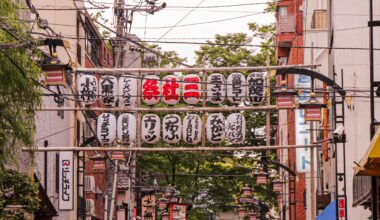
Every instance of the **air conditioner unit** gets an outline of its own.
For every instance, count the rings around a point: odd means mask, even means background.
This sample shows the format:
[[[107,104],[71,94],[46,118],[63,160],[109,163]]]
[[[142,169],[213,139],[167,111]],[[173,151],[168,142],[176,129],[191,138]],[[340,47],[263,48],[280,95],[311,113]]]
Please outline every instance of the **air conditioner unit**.
[[[95,191],[95,183],[94,176],[85,176],[85,192],[88,193],[94,193]]]
[[[86,199],[86,215],[91,215],[92,217],[95,213],[94,212],[95,209],[94,204],[95,206],[94,201],[93,199]]]

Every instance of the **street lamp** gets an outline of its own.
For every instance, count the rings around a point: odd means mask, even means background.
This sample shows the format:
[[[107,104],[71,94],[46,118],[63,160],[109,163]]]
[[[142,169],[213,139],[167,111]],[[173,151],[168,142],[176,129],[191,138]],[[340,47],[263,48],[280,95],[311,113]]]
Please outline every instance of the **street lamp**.
[[[264,171],[262,167],[260,167],[259,170],[260,171],[255,173],[256,179],[256,183],[259,184],[267,184],[268,176],[269,174],[268,173]]]
[[[243,187],[242,191],[243,189],[243,196],[249,197],[250,195],[251,197],[252,191],[250,187],[248,187],[248,185],[244,186],[246,187]]]
[[[275,90],[272,94],[272,95],[277,97],[277,107],[282,108],[289,108],[293,107],[294,102],[293,100],[293,96],[298,94],[296,90],[292,89],[289,89],[287,86],[286,76],[285,75],[281,75],[281,77],[280,88]]]
[[[158,205],[159,209],[163,210],[164,209],[166,208],[169,200],[165,198],[161,198],[159,201]]]
[[[283,184],[285,183],[285,182],[279,179],[274,180],[272,181],[273,185],[273,192],[277,193],[281,193],[282,191]]]
[[[169,220],[170,218],[168,213],[166,212],[165,212],[161,214],[161,220]]]

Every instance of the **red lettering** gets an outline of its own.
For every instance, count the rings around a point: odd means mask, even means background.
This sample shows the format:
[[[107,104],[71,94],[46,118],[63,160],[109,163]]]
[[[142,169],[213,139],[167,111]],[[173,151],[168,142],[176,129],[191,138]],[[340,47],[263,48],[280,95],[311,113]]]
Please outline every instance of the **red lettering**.
[[[144,82],[143,89],[143,98],[147,100],[151,100],[153,98],[157,100],[158,100],[160,94],[159,87],[157,85],[157,80],[153,79],[148,79]]]

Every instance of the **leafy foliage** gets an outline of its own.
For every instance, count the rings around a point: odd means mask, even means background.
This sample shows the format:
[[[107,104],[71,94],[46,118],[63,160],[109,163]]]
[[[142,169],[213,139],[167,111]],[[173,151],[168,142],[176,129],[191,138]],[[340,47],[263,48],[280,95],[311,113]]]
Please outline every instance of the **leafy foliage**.
[[[38,188],[38,184],[34,182],[32,178],[28,176],[19,173],[15,171],[8,171],[0,173],[0,219],[10,219],[8,220],[17,219],[23,219],[23,214],[19,209],[19,212],[16,212],[6,209],[7,205],[21,205],[25,211],[30,212],[36,211],[39,207]]]
[[[36,53],[25,48],[19,48],[15,49],[5,49],[0,51],[0,143],[0,173],[3,172],[6,163],[14,162],[15,151],[22,145],[28,147],[32,147],[34,143],[35,117],[35,111],[40,107],[41,101],[40,91],[32,80],[39,78],[41,71],[38,65],[31,59]],[[2,19],[12,30],[19,39],[32,40],[26,33],[26,26],[14,21],[17,20],[17,6],[10,0],[4,0],[0,5],[0,16],[10,18],[8,19]],[[20,42],[15,37],[11,35],[4,29],[0,29],[0,44],[7,44]]]

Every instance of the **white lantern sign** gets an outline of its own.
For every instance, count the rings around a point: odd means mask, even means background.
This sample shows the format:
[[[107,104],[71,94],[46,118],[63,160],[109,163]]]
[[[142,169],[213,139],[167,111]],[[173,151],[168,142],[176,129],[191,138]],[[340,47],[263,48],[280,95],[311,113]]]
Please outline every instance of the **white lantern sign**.
[[[117,120],[117,136],[120,141],[124,144],[130,144],[135,142],[136,138],[136,117],[133,115],[129,113],[124,113],[119,116]]]
[[[194,105],[198,103],[200,101],[201,91],[201,81],[199,76],[195,74],[191,74],[184,76],[183,81],[183,89],[182,87],[183,93],[183,97],[185,102],[190,105]]]
[[[244,99],[246,95],[246,80],[244,75],[240,73],[233,73],[229,75],[227,79],[227,95],[228,100],[232,103],[237,104],[241,103]]]
[[[144,102],[148,105],[154,105],[158,103],[160,99],[161,91],[161,83],[159,77],[155,75],[146,75],[142,82],[142,97]]]
[[[222,74],[218,73],[214,73],[210,75],[209,75],[207,79],[207,100],[212,103],[215,104],[221,104],[224,100],[225,99],[226,87],[225,83],[226,83],[225,77]]]
[[[256,72],[249,74],[249,76],[247,78],[247,87],[248,85],[247,94],[248,100],[252,103],[259,103],[263,101],[265,96],[265,82],[264,73],[260,72]]]
[[[142,122],[141,133],[142,139],[144,143],[153,144],[158,142],[160,138],[160,127],[161,129],[160,119],[158,115],[152,114],[147,114],[142,117]]]
[[[102,103],[106,106],[110,107],[114,107],[116,103],[117,99],[117,90],[118,84],[117,86],[117,81],[116,77],[112,76],[105,75],[100,78],[100,83],[99,81],[100,87],[100,95]]]
[[[230,114],[227,118],[226,128],[227,132],[227,137],[228,141],[232,144],[241,144],[244,142],[245,138],[245,134],[246,126],[245,119],[243,115],[239,113],[232,113],[234,114]]]
[[[118,83],[119,107],[128,107],[132,106],[132,107],[136,105],[137,91],[137,79],[133,76],[130,75],[120,76]]]
[[[77,82],[77,88],[79,95],[79,100],[85,104],[88,105],[92,104],[97,100],[98,94],[98,82],[95,76],[91,75],[82,75]]]
[[[180,84],[177,76],[173,75],[166,75],[162,80],[162,101],[165,103],[169,105],[174,105],[178,103],[180,99]]]
[[[186,143],[193,144],[198,144],[201,140],[201,134],[202,124],[201,119],[198,115],[194,114],[189,114],[185,116],[183,123],[183,138]]]
[[[97,136],[100,142],[103,146],[110,146],[114,141],[116,137],[116,117],[112,114],[108,113],[104,113],[97,117]]]
[[[225,139],[225,120],[224,116],[220,113],[216,113],[214,114],[210,114],[207,119],[206,128],[206,130],[207,140],[213,144],[220,143]]]
[[[163,135],[163,141],[164,139],[165,143],[174,144],[178,143],[181,139],[181,131],[182,126],[181,124],[181,120],[179,116],[174,114],[167,114],[163,119],[162,125]]]

